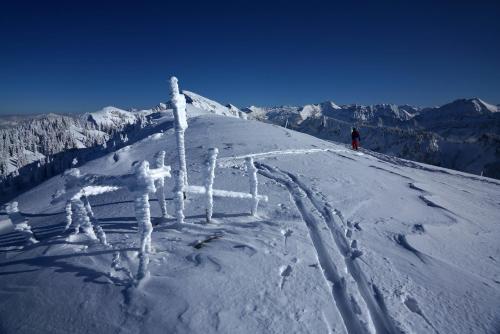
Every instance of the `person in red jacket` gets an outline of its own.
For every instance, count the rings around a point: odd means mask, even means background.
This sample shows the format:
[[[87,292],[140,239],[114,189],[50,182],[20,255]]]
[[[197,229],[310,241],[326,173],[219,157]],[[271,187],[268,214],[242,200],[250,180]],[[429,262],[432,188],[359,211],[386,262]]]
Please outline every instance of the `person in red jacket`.
[[[351,135],[352,137],[352,149],[354,150],[358,150],[359,147],[360,137],[359,131],[355,128],[353,127]]]

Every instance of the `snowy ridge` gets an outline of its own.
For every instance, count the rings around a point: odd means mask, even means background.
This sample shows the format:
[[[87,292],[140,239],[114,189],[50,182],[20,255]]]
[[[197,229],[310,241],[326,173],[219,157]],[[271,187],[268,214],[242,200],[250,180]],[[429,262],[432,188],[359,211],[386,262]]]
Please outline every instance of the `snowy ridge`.
[[[201,96],[195,93],[189,91],[183,90],[182,94],[183,93],[186,98],[187,103],[188,103],[196,108],[203,110],[209,111],[216,114],[227,116],[232,116],[239,117],[238,112],[235,108],[229,108],[219,103]]]
[[[187,101],[188,114],[192,117],[208,112],[221,115],[255,119],[280,125],[330,140],[345,142],[349,140],[350,129],[354,124],[362,130],[362,147],[404,158],[492,177],[500,178],[500,157],[497,149],[500,144],[500,114],[497,106],[485,102],[477,98],[458,100],[440,107],[419,109],[406,105],[399,106],[386,104],[368,106],[356,105],[338,105],[331,101],[299,107],[288,106],[261,108],[253,106],[241,110],[230,103],[226,106],[189,91],[184,91]],[[74,160],[75,154],[64,155],[73,149],[84,151],[88,149],[98,151],[100,146],[105,149],[110,145],[123,145],[128,142],[130,133],[144,127],[155,114],[172,114],[172,105],[170,101],[148,110],[128,111],[113,107],[75,117],[51,114],[28,117],[7,117],[0,132],[4,134],[0,138],[0,187],[4,193],[12,193],[22,189],[27,182],[37,182],[62,171]]]
[[[52,332],[209,333],[494,333],[499,320],[500,272],[498,265],[499,216],[497,199],[500,195],[500,181],[405,160],[369,151],[355,152],[344,146],[262,122],[222,116],[199,110],[199,115],[188,118],[185,149],[189,185],[182,226],[176,223],[176,179],[165,178],[163,198],[147,175],[147,163],[179,169],[172,118],[166,115],[156,119],[151,135],[101,157],[79,165],[77,170],[101,187],[123,175],[139,174],[141,186],[133,192],[123,188],[104,193],[98,188],[87,189],[92,215],[84,219],[86,207],[83,198],[73,208],[73,223],[66,229],[68,213],[65,200],[52,202],[52,194],[61,193],[66,178],[54,177],[16,198],[0,216],[0,280],[2,333]],[[258,195],[269,199],[260,203],[257,214],[252,214],[253,196],[249,191],[249,177],[258,187]],[[207,189],[213,193],[211,224],[206,222]],[[150,187],[149,197],[140,193],[145,186]],[[82,225],[80,234],[73,234],[77,223]],[[244,164],[252,158],[255,171]],[[16,231],[10,226],[24,223]],[[158,200],[165,201],[166,210]]]

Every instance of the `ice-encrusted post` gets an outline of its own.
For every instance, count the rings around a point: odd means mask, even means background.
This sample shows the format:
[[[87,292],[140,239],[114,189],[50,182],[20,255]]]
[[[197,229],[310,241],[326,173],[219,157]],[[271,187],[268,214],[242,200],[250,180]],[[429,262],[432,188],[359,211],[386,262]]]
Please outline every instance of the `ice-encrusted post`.
[[[71,201],[68,200],[66,203],[65,207],[66,217],[66,222],[65,231],[68,230],[72,223],[72,206]]]
[[[149,254],[151,251],[151,234],[153,229],[150,216],[149,193],[155,192],[154,179],[150,176],[149,169],[149,164],[146,160],[137,165],[135,172],[136,181],[135,188],[135,198],[134,203],[135,213],[138,224],[138,229],[140,240],[139,263],[137,278],[139,282],[148,275]]]
[[[75,234],[78,234],[80,227],[88,237],[93,240],[97,240],[98,239],[95,234],[93,228],[92,224],[87,213],[87,211],[83,202],[79,197],[77,197],[71,201],[74,211],[76,225],[75,228]]]
[[[248,175],[249,173],[250,192],[252,196],[252,203],[251,214],[256,216],[259,201],[258,192],[258,187],[257,170],[254,164],[254,161],[252,157],[247,157],[245,159]]]
[[[213,213],[213,186],[215,175],[216,160],[218,153],[218,148],[210,148],[208,152],[208,158],[206,162],[206,167],[205,184],[204,184],[206,192],[206,222],[210,224]]]
[[[176,182],[174,198],[175,202],[176,212],[177,223],[179,224],[183,224],[185,216],[184,215],[184,198],[185,190],[184,177],[184,173],[182,170],[178,170],[177,173],[176,178]]]
[[[183,176],[183,181],[185,186],[188,186],[186,159],[185,154],[184,133],[188,126],[186,112],[186,100],[184,95],[179,93],[178,80],[175,76],[170,77],[171,95],[171,101],[174,107],[173,109],[175,122],[175,129],[179,162],[179,170],[183,172],[178,174]]]
[[[35,237],[34,233],[32,231],[27,219],[19,212],[18,206],[18,202],[15,201],[7,204],[6,209],[8,215],[11,222],[14,226],[14,230],[20,232],[24,236],[28,246],[39,242]]]
[[[95,221],[95,217],[90,203],[87,196],[85,194],[81,197],[85,207],[85,208],[91,220]]]
[[[89,217],[91,222],[93,223],[97,238],[104,246],[108,246],[106,234],[105,233],[94,214],[89,200],[86,194],[84,189],[81,190],[83,194],[81,198],[85,206],[85,208]]]
[[[149,197],[148,193],[136,194],[134,204],[136,217],[138,221],[138,229],[140,236],[139,266],[138,270],[137,279],[139,281],[147,276],[147,270],[149,262],[149,254],[151,250],[151,239],[152,225],[150,219],[150,214]]]
[[[160,178],[155,181],[155,183],[157,200],[158,200],[162,214],[162,218],[168,218],[167,208],[164,190],[164,186],[165,182],[164,178]],[[164,168],[165,151],[161,151],[156,154],[155,159],[155,167],[158,168]]]

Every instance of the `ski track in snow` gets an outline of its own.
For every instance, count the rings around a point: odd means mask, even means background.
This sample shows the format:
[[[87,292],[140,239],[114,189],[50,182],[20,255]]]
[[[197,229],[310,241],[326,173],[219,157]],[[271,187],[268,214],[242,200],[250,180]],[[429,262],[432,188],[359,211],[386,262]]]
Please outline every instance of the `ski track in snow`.
[[[328,228],[338,249],[343,256],[348,272],[355,281],[360,294],[367,306],[372,324],[378,333],[399,333],[400,331],[396,329],[384,303],[382,295],[374,292],[379,290],[375,285],[370,286],[363,272],[352,253],[348,242],[342,231],[340,224],[346,225],[341,214],[338,210],[332,210],[331,206],[326,201],[318,199],[309,188],[294,175],[260,163],[256,163],[259,173],[284,185],[288,190],[309,230],[310,236],[326,281],[331,285],[334,302],[340,313],[348,333],[366,333],[370,331],[359,317],[359,307],[348,293],[346,286],[346,280],[341,274],[333,261],[328,254],[326,245],[320,233],[320,223],[314,214],[314,209],[319,212],[320,216]],[[307,202],[311,203],[314,208],[309,210]],[[331,212],[335,212],[336,216]]]
[[[382,299],[378,300],[377,295],[378,288],[372,283],[373,295],[370,291],[370,285],[358,263],[355,261],[356,257],[351,248],[358,248],[350,245],[340,226],[344,225],[347,229],[346,234],[352,234],[352,224],[345,221],[340,211],[332,208],[328,202],[319,200],[316,197],[310,189],[294,175],[290,173],[286,173],[290,179],[300,187],[306,194],[311,202],[321,215],[326,223],[339,250],[344,257],[345,264],[350,274],[356,282],[358,289],[368,308],[372,319],[373,319],[375,327],[379,333],[397,333],[397,332],[387,311],[383,300],[382,295],[378,296]],[[355,239],[353,244],[357,244]]]
[[[341,152],[348,152],[348,150],[342,149],[291,149],[287,150],[273,151],[243,155],[239,156],[222,158],[218,159],[217,163],[218,167],[230,167],[237,166],[242,164],[246,158],[262,159],[272,157],[283,155],[303,154],[323,152],[332,152],[336,153]]]

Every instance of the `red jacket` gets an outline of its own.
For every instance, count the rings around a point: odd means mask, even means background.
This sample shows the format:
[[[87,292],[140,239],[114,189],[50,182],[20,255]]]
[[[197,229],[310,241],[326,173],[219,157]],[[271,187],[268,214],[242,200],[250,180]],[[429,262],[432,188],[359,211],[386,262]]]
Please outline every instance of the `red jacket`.
[[[357,130],[353,130],[355,131],[352,131],[352,140],[360,140],[360,135],[358,131]]]

